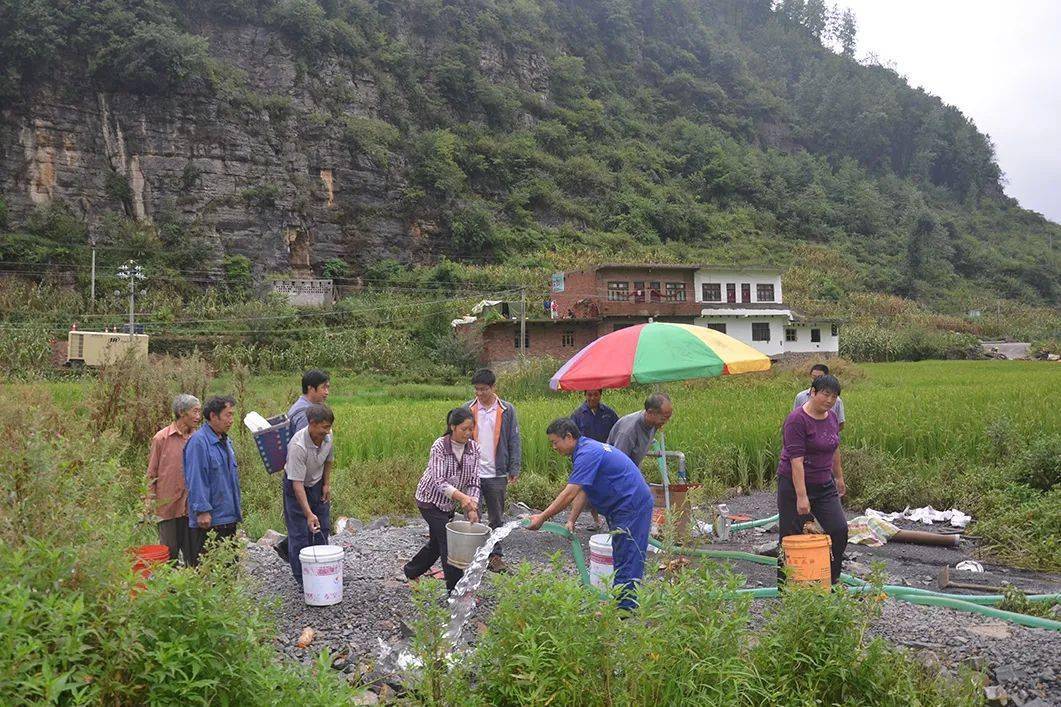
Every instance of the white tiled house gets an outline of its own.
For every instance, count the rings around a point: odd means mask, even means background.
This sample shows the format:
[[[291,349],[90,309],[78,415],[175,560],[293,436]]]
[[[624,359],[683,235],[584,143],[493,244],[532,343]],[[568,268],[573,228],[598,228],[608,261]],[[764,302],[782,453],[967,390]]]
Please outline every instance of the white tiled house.
[[[696,324],[719,330],[752,346],[773,358],[819,355],[834,356],[838,354],[839,328],[837,323],[829,320],[806,320],[783,304],[781,277],[781,271],[764,268],[720,268],[702,267],[694,273],[695,302],[702,304],[701,315],[694,320]]]

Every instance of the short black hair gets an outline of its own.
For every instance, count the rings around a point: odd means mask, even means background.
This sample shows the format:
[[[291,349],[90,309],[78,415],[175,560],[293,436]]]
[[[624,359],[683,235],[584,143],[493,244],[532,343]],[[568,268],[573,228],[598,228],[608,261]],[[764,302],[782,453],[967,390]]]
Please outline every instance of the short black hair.
[[[578,439],[582,436],[577,424],[570,418],[566,417],[556,419],[549,424],[546,430],[546,435],[555,435],[561,438],[568,436]]]
[[[231,396],[216,396],[209,399],[203,407],[202,412],[204,418],[208,423],[212,416],[219,416],[223,410],[229,407],[235,407],[236,403],[235,399]]]
[[[330,381],[330,377],[327,372],[319,369],[309,369],[303,374],[301,384],[303,394],[307,393],[310,388],[316,388]]]
[[[841,386],[837,378],[831,375],[826,374],[819,377],[812,381],[810,389],[816,392],[832,392],[839,396],[841,392]]]
[[[487,385],[493,387],[496,383],[496,376],[492,370],[485,368],[475,371],[471,379],[472,385]]]
[[[306,408],[306,417],[308,423],[316,423],[323,422],[334,423],[334,413],[326,404],[312,404]]]
[[[671,402],[670,397],[665,393],[657,392],[649,395],[646,399],[644,405],[644,410],[661,410],[663,404]]]
[[[821,371],[825,375],[829,375],[830,371],[829,367],[823,363],[817,363],[812,366],[810,370],[813,374],[814,371]]]
[[[468,408],[462,406],[450,410],[447,415],[447,426],[445,434],[447,435],[452,433],[452,429],[462,424],[468,420],[474,420],[474,416]]]

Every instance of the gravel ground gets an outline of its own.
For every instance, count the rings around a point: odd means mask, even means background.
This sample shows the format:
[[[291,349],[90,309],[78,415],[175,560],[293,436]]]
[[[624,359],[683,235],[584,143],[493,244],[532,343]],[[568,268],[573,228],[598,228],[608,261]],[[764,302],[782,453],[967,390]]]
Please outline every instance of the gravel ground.
[[[409,636],[407,624],[415,615],[410,593],[400,567],[426,540],[426,526],[417,518],[380,518],[365,526],[353,520],[350,529],[333,537],[332,543],[345,547],[344,602],[334,607],[306,607],[289,570],[271,548],[255,543],[249,544],[246,565],[262,602],[277,601],[277,648],[292,661],[311,663],[322,648],[329,647],[352,681],[380,679],[379,644],[402,647]],[[949,670],[964,662],[987,671],[993,683],[999,685],[1015,704],[1061,706],[1061,634],[947,609],[888,601],[872,632],[916,653],[921,661]],[[958,549],[892,544],[879,548],[849,546],[844,569],[857,575],[869,570],[870,562],[884,561],[889,583],[936,589],[936,576],[942,567],[976,555],[976,546],[964,540]],[[576,573],[567,542],[553,535],[516,530],[504,543],[507,563],[525,561],[545,566],[557,552],[572,575]],[[1009,583],[1038,592],[1061,591],[1061,576],[985,564],[985,574],[958,573],[963,580],[987,584]],[[772,493],[758,493],[729,500],[731,512],[763,517],[776,511]],[[480,601],[463,640],[469,644],[483,630],[493,605],[489,579],[480,590]],[[732,542],[713,544],[719,549],[748,549],[778,540],[775,530],[764,532],[746,531],[735,535]],[[774,568],[748,563],[735,563],[731,567],[747,577],[746,586],[773,586]],[[305,650],[295,646],[300,633],[307,626],[318,631],[314,642]],[[580,522],[579,535],[588,547],[588,514]],[[765,610],[770,602],[758,602],[755,613]]]

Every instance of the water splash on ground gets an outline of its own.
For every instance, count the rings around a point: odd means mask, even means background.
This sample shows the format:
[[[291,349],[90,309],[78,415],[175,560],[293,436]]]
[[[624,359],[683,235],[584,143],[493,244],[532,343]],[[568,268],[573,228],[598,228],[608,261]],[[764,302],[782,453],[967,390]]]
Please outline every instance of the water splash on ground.
[[[490,553],[497,544],[503,540],[517,527],[522,523],[523,519],[517,519],[507,523],[493,531],[484,545],[477,550],[471,562],[449,597],[449,604],[451,617],[445,636],[455,648],[460,638],[465,626],[475,607],[475,593],[484,579]]]

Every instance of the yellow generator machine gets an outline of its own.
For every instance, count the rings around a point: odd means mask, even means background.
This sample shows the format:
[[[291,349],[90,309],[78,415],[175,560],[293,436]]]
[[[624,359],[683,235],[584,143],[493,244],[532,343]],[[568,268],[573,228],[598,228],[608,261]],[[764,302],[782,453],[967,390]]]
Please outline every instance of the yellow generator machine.
[[[100,332],[71,330],[68,335],[68,344],[66,365],[72,367],[88,366],[97,367],[112,363],[131,351],[137,356],[147,360],[149,336],[145,334],[131,334],[115,332]]]

